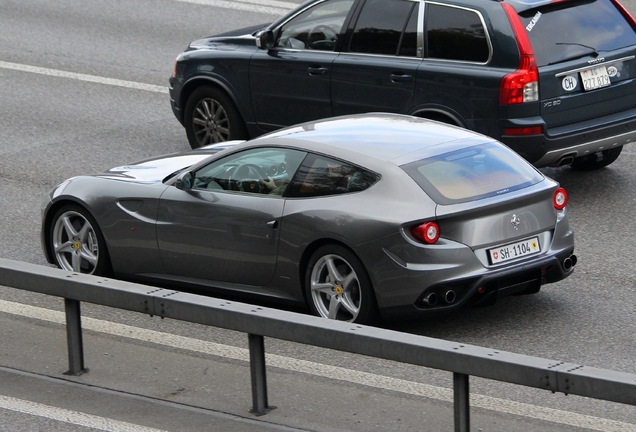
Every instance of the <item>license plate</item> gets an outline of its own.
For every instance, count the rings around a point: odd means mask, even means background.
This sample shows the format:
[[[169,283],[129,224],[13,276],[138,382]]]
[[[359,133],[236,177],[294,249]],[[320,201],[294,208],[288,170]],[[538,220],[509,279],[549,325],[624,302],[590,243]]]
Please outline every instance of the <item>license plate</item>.
[[[534,237],[522,241],[499,247],[487,250],[492,264],[496,264],[512,260],[540,252],[538,237]]]
[[[581,77],[583,86],[586,92],[595,89],[609,86],[611,83],[609,75],[608,75],[606,66],[600,66],[589,69],[580,72]]]

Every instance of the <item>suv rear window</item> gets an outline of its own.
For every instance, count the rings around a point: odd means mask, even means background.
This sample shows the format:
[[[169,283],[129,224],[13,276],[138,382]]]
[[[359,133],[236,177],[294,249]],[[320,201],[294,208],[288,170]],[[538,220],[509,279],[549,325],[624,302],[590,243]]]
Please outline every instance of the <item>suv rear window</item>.
[[[406,172],[410,175],[427,194],[439,204],[452,204],[471,201],[502,194],[527,187],[543,180],[543,176],[513,151],[497,143],[490,142],[469,147],[410,163],[401,167]]]
[[[519,14],[534,49],[537,62],[539,66],[553,64],[605,51],[611,51],[636,44],[636,33],[617,8],[608,0],[590,0],[578,1],[574,0],[556,3],[525,11]]]
[[[429,58],[486,63],[490,56],[490,49],[484,26],[480,15],[474,11],[462,8],[435,4],[429,4],[426,9],[425,22],[427,40],[426,55]]]

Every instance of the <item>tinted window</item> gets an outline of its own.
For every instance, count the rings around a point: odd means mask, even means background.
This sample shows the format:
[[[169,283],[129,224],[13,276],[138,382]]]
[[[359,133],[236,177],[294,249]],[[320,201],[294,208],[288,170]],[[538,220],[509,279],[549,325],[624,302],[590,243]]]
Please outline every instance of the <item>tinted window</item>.
[[[499,195],[526,187],[539,182],[543,179],[542,175],[519,156],[511,150],[497,143],[490,142],[429,158],[406,165],[402,167],[435,201],[441,204],[448,204],[471,201],[492,196]]]
[[[287,196],[301,197],[322,196],[361,191],[366,189],[372,185],[378,180],[378,176],[365,170],[350,164],[337,160],[315,155],[311,155],[306,158],[289,187],[290,190]]]
[[[275,196],[282,196],[292,178],[306,154],[300,151],[280,148],[260,148],[236,153],[216,161],[196,171],[194,175],[194,188],[218,191],[225,191],[264,194]]]
[[[460,8],[444,6],[435,4],[429,4],[426,9],[425,18],[425,24],[427,57],[431,58],[484,63],[488,61],[490,53],[486,32],[480,17],[476,12]]]
[[[604,51],[610,51],[636,44],[636,32],[609,0],[598,0],[594,1],[569,1],[527,11],[519,15],[533,46],[537,62],[539,66],[556,63],[566,60]]]
[[[337,40],[340,36],[344,22],[353,3],[353,0],[336,0],[322,3],[301,13],[283,25],[280,31],[280,35],[275,46],[296,49],[310,49],[328,51],[334,51]]]
[[[357,20],[349,51],[354,52],[376,54],[416,56],[417,22],[416,17],[410,19],[416,7],[416,2],[405,0],[367,0]]]

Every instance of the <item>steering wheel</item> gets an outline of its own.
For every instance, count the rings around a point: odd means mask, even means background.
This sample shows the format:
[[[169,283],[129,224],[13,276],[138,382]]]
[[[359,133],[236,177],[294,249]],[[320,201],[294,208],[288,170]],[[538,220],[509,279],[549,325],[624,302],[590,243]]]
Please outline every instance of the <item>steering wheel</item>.
[[[320,24],[313,27],[309,32],[308,36],[309,44],[312,48],[320,49],[322,44],[325,47],[321,49],[328,49],[334,50],[333,49],[338,36],[338,32],[330,26],[322,24]],[[318,37],[321,35],[323,37]]]
[[[253,163],[246,163],[238,166],[233,171],[228,180],[238,183],[240,190],[247,192],[263,192],[268,193],[269,189],[265,182],[273,184],[273,180],[269,177],[263,168]],[[250,177],[250,174],[255,174],[254,178]]]

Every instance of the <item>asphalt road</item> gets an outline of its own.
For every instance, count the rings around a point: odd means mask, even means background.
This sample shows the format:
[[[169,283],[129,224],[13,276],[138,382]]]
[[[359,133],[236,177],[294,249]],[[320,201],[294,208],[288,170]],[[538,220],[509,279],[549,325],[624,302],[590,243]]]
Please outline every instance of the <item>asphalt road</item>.
[[[87,305],[82,312],[89,319],[86,339],[88,374],[76,379],[62,376],[66,362],[60,300],[0,287],[0,430],[134,430],[135,424],[165,430],[229,430],[252,430],[279,425],[316,430],[446,430],[452,419],[452,407],[442,395],[452,386],[449,374],[271,340],[267,340],[267,352],[280,356],[270,375],[270,403],[279,407],[256,423],[247,411],[251,403],[245,363],[236,353],[246,347],[246,336]],[[0,0],[0,257],[45,265],[39,242],[40,203],[48,190],[61,180],[74,175],[103,170],[129,161],[189,148],[183,130],[170,111],[166,87],[175,57],[194,38],[275,19],[289,3],[251,0],[246,2],[151,0],[109,2],[70,0],[47,2],[32,0]],[[573,276],[534,295],[507,299],[490,308],[468,310],[432,320],[386,324],[391,329],[608,369],[636,373],[635,314],[636,272],[631,264],[635,261],[636,146],[626,148],[612,167],[589,174],[566,169],[544,169],[570,192],[569,216],[576,233],[577,270]],[[474,398],[473,430],[636,430],[636,408],[475,379],[470,383]],[[172,404],[157,410],[158,399],[168,399]],[[624,1],[629,9],[636,14],[636,0]],[[215,372],[192,376],[192,371],[207,371],[213,364]],[[74,421],[92,412],[91,421]]]

